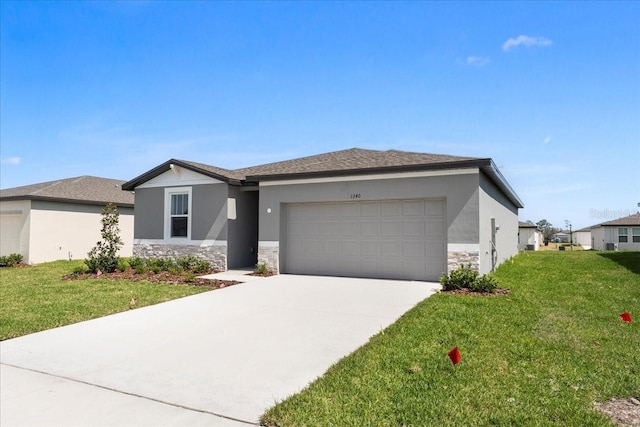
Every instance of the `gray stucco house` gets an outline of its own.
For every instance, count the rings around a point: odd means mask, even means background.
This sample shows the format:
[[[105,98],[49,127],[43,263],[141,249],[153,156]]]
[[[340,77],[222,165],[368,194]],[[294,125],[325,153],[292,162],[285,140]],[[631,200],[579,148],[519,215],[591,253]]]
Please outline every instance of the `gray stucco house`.
[[[209,259],[216,268],[223,270],[265,263],[275,272],[419,280],[437,280],[441,274],[468,262],[484,274],[518,252],[518,210],[523,204],[491,159],[404,152],[395,150],[381,151],[355,148],[242,169],[230,170],[188,161],[171,159],[124,184],[122,190],[135,191],[134,253],[144,257],[194,254]]]

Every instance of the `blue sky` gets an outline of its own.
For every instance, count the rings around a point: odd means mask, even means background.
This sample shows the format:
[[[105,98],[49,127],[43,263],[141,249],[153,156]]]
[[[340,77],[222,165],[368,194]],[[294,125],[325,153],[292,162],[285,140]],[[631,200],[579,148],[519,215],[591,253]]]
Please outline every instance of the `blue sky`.
[[[640,200],[640,2],[163,2],[34,2],[3,0],[0,4],[0,188],[7,188],[84,174],[128,180],[171,158],[193,160],[231,169],[348,148],[390,149],[493,158],[526,206],[520,213],[521,220],[547,219],[558,227],[570,219],[574,229],[633,213]]]

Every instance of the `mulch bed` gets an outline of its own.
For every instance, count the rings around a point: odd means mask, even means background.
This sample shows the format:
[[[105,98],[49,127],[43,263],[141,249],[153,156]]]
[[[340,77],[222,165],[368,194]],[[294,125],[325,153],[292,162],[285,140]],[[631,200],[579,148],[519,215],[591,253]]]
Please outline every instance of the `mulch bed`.
[[[479,296],[489,296],[487,297],[496,296],[500,296],[508,294],[510,291],[510,289],[500,288],[495,289],[494,293],[486,292],[476,292],[472,291],[468,288],[463,288],[461,289],[445,291],[444,290],[441,292],[448,294],[462,295]]]
[[[226,287],[241,283],[242,282],[213,279],[205,279],[197,277],[190,279],[186,274],[174,273],[163,271],[156,273],[149,271],[142,273],[137,273],[130,268],[125,271],[118,271],[111,273],[90,274],[92,273],[72,274],[63,276],[63,279],[68,280],[103,279],[104,280],[123,280],[135,282],[144,281],[163,284],[201,286],[208,287],[214,289]],[[213,271],[204,274],[210,274],[215,273],[218,271]]]
[[[604,403],[596,403],[596,407],[597,409],[610,417],[615,424],[623,426],[640,426],[640,401],[634,398],[624,399],[618,399],[614,398]]]

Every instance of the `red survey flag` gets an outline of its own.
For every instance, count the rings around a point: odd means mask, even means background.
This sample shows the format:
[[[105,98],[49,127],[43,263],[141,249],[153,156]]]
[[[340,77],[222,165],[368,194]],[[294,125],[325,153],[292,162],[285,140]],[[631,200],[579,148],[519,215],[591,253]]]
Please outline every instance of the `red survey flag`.
[[[631,316],[629,312],[625,312],[621,314],[620,313],[620,318],[625,322],[632,322],[632,320]]]
[[[460,362],[461,358],[461,354],[458,347],[454,347],[448,354],[448,355],[454,365],[458,364]]]

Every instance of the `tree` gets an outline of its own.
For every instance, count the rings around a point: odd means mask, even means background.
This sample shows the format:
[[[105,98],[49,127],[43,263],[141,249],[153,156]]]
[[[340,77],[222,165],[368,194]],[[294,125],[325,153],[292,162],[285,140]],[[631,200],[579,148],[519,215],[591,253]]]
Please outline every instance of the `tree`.
[[[117,254],[123,243],[119,233],[119,214],[114,203],[109,203],[103,208],[101,221],[102,227],[101,232],[102,240],[97,242],[88,254],[88,258],[84,261],[88,268],[93,273],[100,271],[109,273],[117,269],[119,258]]]
[[[556,229],[552,226],[552,224],[545,219],[542,219],[536,223],[537,229],[542,233],[544,240],[544,244],[546,245],[548,244],[550,240],[552,235],[556,233]]]

